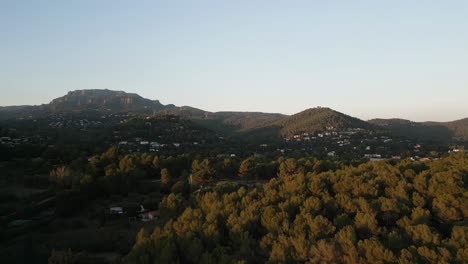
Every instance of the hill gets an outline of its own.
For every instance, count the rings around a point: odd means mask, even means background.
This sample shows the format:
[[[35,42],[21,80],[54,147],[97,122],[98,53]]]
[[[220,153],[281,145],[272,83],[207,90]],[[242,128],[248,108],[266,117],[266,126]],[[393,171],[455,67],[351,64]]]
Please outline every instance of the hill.
[[[105,89],[106,90],[78,90],[69,92],[68,94],[62,97],[52,100],[48,107],[52,111],[72,111],[91,110],[89,109],[104,111],[113,111],[117,112],[122,111],[142,111],[146,112],[151,111],[159,111],[168,108],[173,108],[173,105],[164,106],[158,101],[149,100],[133,93],[128,93],[121,91],[113,91]]]
[[[341,130],[349,128],[359,128],[368,129],[372,127],[369,123],[336,111],[329,108],[318,107],[316,108],[311,108],[283,119],[277,122],[277,125],[281,126],[281,135],[286,136],[290,136],[295,134],[307,132],[308,133],[314,133],[324,131],[328,129],[336,129]]]
[[[461,140],[464,141],[468,141],[468,118],[463,118],[465,119],[462,119],[450,122],[440,123],[448,128],[452,131],[453,131],[455,139]]]
[[[210,130],[227,135],[236,135],[244,137],[259,138],[286,136],[287,137],[300,133],[317,133],[328,129],[341,130],[352,128],[375,129],[385,129],[396,135],[421,140],[446,142],[454,139],[462,141],[468,141],[468,118],[451,122],[424,122],[420,123],[402,119],[374,119],[367,122],[331,109],[322,107],[312,108],[290,116],[276,113],[246,112],[210,112],[188,106],[179,107],[171,104],[165,105],[156,100],[146,99],[134,93],[104,89],[102,90],[80,90],[72,91],[61,97],[54,99],[50,103],[37,106],[16,106],[0,107],[0,119],[25,119],[48,118],[52,116],[59,116],[69,113],[79,114],[88,118],[111,114],[129,114],[133,116],[145,116],[159,114],[176,115],[194,122]]]
[[[468,118],[463,119],[450,122],[415,122],[403,119],[374,119],[367,121],[370,123],[381,127],[388,130],[397,135],[408,137],[414,139],[430,141],[446,142],[454,140],[464,141],[468,141]]]
[[[0,119],[24,119],[43,118],[52,115],[68,113],[93,113],[97,114],[108,113],[118,113],[129,112],[150,114],[159,112],[163,110],[175,108],[175,105],[162,105],[159,101],[147,99],[133,93],[128,93],[121,91],[114,91],[106,89],[96,90],[81,90],[71,91],[61,97],[54,99],[50,103],[36,106],[12,106],[0,108]]]

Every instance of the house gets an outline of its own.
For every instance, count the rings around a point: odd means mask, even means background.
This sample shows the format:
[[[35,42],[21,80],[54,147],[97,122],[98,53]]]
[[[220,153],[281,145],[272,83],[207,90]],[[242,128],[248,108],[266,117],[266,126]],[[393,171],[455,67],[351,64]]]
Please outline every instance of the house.
[[[260,147],[267,147],[269,145],[265,144],[261,144]]]
[[[174,143],[172,144],[176,147],[180,147],[180,143]]]
[[[333,157],[335,156],[335,151],[330,151],[332,152],[328,152],[327,156],[328,154],[328,156]]]
[[[149,141],[140,141],[140,145],[148,145],[149,143]]]
[[[145,212],[139,214],[141,221],[145,222],[155,220],[160,216],[160,211],[149,211]]]
[[[115,215],[121,215],[125,212],[123,212],[123,208],[121,207],[111,207],[109,208],[110,214]]]
[[[129,143],[126,141],[123,141],[119,142],[119,145],[126,145]]]
[[[230,157],[236,157],[236,154],[230,154]]]

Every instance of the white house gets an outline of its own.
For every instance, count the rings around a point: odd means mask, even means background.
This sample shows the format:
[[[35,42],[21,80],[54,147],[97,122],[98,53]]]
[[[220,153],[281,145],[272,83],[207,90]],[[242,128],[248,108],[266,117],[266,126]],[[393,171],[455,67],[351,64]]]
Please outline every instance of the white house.
[[[160,212],[158,211],[149,211],[140,214],[141,221],[145,222],[155,220],[160,216]]]
[[[109,210],[110,210],[110,214],[115,214],[120,215],[124,213],[123,210],[123,208],[121,207],[110,207]]]

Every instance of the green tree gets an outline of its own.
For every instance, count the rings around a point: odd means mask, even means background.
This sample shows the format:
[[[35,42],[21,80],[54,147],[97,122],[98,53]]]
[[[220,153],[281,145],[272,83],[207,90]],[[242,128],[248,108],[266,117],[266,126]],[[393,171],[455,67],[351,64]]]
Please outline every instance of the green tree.
[[[239,168],[239,176],[245,178],[251,178],[255,177],[255,164],[253,159],[251,158],[249,158],[242,161]]]
[[[161,170],[161,184],[166,185],[168,185],[171,181],[171,177],[168,169],[165,168]]]

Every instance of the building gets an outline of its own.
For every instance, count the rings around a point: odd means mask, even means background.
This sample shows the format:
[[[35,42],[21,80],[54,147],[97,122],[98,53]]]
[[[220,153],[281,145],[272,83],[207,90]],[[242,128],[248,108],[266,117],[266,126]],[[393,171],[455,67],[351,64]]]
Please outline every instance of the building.
[[[160,214],[160,212],[158,211],[147,211],[149,212],[144,212],[139,214],[141,221],[145,222],[155,220],[159,218]]]
[[[115,215],[122,215],[124,212],[122,207],[111,207],[109,208],[110,214]]]

